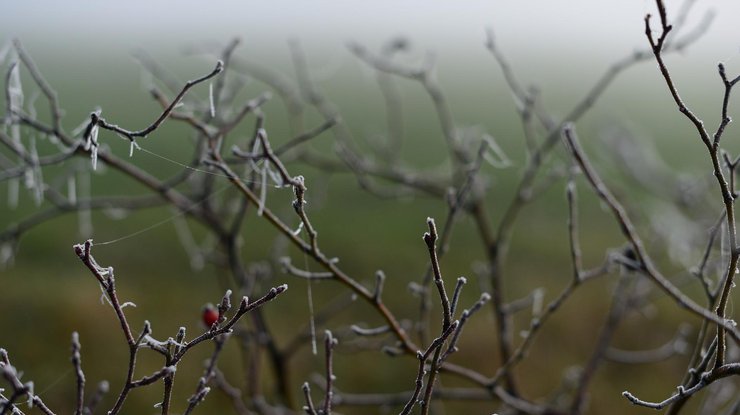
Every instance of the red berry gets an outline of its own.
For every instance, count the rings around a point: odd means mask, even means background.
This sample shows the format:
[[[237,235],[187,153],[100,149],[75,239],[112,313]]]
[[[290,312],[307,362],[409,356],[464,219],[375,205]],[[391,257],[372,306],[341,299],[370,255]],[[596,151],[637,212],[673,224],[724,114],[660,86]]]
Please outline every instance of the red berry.
[[[215,323],[219,320],[219,314],[216,308],[212,304],[207,304],[203,309],[202,316],[202,320],[205,325],[209,328]]]

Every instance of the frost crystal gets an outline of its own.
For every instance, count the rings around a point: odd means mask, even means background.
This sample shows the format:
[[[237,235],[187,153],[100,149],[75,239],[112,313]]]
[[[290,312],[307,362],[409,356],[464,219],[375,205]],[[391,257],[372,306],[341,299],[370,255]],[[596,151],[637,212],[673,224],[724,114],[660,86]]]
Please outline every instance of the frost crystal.
[[[92,129],[90,133],[90,137],[89,139],[91,155],[92,165],[93,170],[96,170],[97,165],[98,153],[98,136],[99,128],[96,124]]]
[[[8,105],[11,112],[15,111],[19,111],[22,109],[24,98],[18,64],[14,63],[7,82],[6,93],[9,99]]]
[[[210,115],[213,119],[215,116],[215,107],[214,98],[213,85],[211,82],[209,85],[209,93],[210,111]]]
[[[24,172],[24,187],[27,189],[32,189],[35,187],[33,171],[30,169],[25,169]]]
[[[20,184],[19,179],[15,178],[9,182],[8,191],[8,204],[11,209],[15,209],[18,205]],[[17,123],[11,126],[11,137],[14,145],[19,148],[23,148],[21,141],[20,127]],[[23,162],[23,160],[20,156],[18,161]]]
[[[67,190],[69,203],[73,205],[77,203],[76,186],[76,182],[75,177],[74,175],[70,175],[67,179]]]
[[[186,346],[186,343],[177,342],[176,340],[171,337],[169,337],[167,341],[167,344],[176,346],[182,348]]]
[[[13,262],[15,254],[13,246],[11,242],[7,242],[0,246],[0,269],[4,268],[7,266],[11,266]]]
[[[141,150],[140,146],[136,143],[136,141],[132,139],[130,142],[129,158],[133,156],[134,149]]]
[[[26,392],[28,397],[27,404],[29,408],[33,408],[33,401],[35,396],[34,391],[34,385],[33,381],[30,381],[23,385],[26,389]]]
[[[483,158],[492,166],[496,168],[506,168],[512,165],[512,162],[499,146],[493,137],[487,134],[483,134],[482,139],[487,145],[488,150],[483,152]]]
[[[539,315],[542,311],[543,302],[544,294],[545,289],[541,287],[536,289],[533,293],[533,297],[532,310],[533,315]]]
[[[302,230],[304,226],[304,223],[301,221],[298,226],[297,229],[292,232],[294,234],[292,235],[298,236]]]
[[[290,184],[285,182],[282,177],[276,172],[274,172],[267,164],[267,171],[270,175],[271,180],[274,182],[274,186],[277,188],[285,187],[286,186],[290,186]]]
[[[85,120],[82,122],[71,131],[72,136],[76,136],[83,132],[87,127],[90,121],[89,120]]]
[[[260,193],[260,197],[258,210],[257,215],[261,217],[264,212],[267,194],[267,166],[265,166],[262,171],[262,177]]]
[[[30,175],[30,183],[26,183],[28,188],[33,191],[34,200],[37,206],[40,206],[43,201],[44,187],[42,171],[39,162],[38,152],[37,150],[35,137],[31,136],[29,150],[32,163],[32,169],[27,171]]]

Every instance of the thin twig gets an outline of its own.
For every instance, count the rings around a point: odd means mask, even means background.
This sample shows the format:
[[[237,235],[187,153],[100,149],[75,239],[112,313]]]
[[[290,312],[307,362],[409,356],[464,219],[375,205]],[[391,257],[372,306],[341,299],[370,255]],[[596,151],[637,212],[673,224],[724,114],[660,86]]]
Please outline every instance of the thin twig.
[[[176,97],[171,101],[169,106],[148,126],[140,130],[132,131],[122,128],[114,124],[111,124],[94,112],[91,115],[91,123],[105,129],[113,131],[124,136],[133,142],[138,137],[145,137],[158,128],[167,117],[171,114],[175,107],[182,99],[189,89],[196,85],[214,77],[223,71],[223,62],[219,60],[213,70],[209,73],[201,77],[188,81],[183,87]]]
[[[330,331],[326,329],[325,336],[325,349],[326,371],[326,390],[322,413],[324,415],[331,415],[331,406],[334,392],[333,387],[335,379],[333,368],[333,351],[338,343],[337,339],[333,337]]]
[[[303,407],[303,410],[309,415],[316,415],[318,414],[315,408],[310,392],[310,386],[308,382],[306,382],[302,385],[302,389],[304,394],[304,398],[306,402],[306,406]]]
[[[72,337],[72,355],[71,359],[74,367],[77,381],[77,401],[74,413],[76,415],[80,415],[83,413],[84,399],[85,376],[81,366],[81,360],[79,336],[78,332],[73,332]]]

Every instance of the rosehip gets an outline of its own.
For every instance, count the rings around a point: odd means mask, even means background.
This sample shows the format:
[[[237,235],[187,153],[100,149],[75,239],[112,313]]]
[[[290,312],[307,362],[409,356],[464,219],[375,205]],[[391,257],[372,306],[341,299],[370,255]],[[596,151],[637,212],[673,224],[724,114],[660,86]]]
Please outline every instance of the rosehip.
[[[209,328],[213,326],[213,324],[217,322],[219,318],[219,314],[217,309],[211,304],[207,304],[207,305],[203,307],[202,318],[203,323]]]

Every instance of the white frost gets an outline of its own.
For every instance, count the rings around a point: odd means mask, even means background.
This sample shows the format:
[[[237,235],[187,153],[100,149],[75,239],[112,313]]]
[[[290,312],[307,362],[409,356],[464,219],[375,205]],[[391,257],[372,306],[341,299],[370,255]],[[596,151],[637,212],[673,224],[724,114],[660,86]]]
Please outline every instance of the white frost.
[[[213,85],[211,82],[209,85],[209,94],[210,110],[210,114],[213,119],[215,116],[215,105],[214,98]]]

